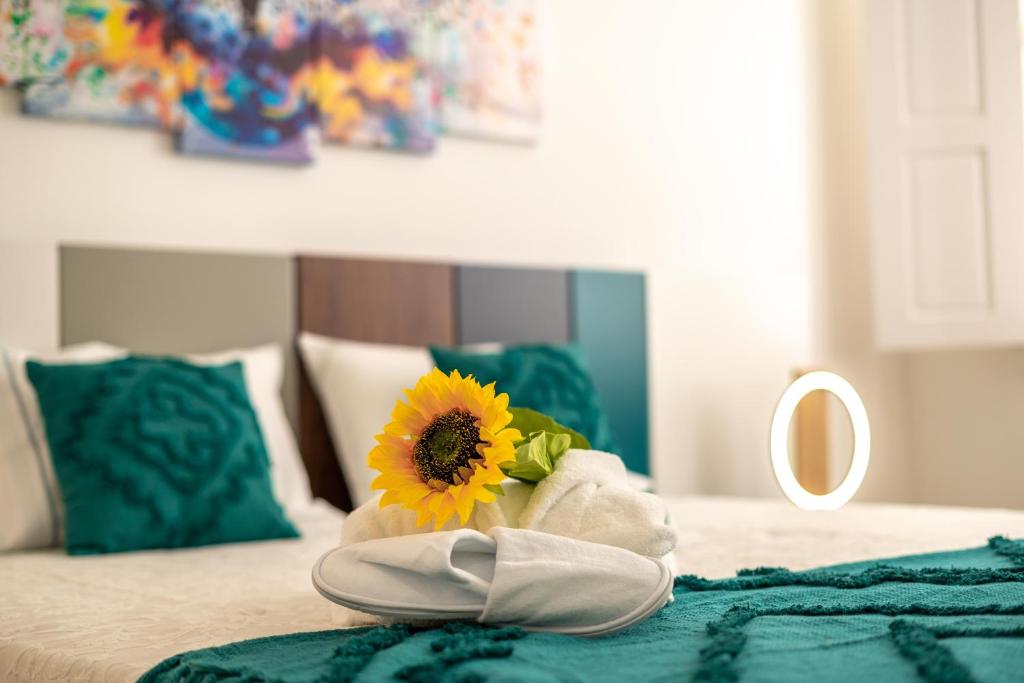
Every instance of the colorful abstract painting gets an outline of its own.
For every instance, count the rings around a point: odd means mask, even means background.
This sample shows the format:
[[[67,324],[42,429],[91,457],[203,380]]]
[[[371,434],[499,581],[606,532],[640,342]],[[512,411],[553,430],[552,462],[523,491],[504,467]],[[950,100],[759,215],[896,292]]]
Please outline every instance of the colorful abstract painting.
[[[22,92],[22,109],[25,114],[162,128],[173,132],[180,153],[295,163],[311,162],[320,139],[330,143],[424,153],[434,149],[438,132],[520,141],[535,140],[540,122],[538,0],[0,0],[0,85],[17,85]]]
[[[435,8],[437,31],[434,59],[440,82],[442,126],[443,132],[525,142],[535,141],[538,136],[541,120],[541,42],[538,18],[539,0],[439,0]]]
[[[319,6],[311,0],[181,0],[177,15],[179,35],[175,48],[183,120],[176,147],[184,153],[227,156],[295,163],[312,162],[316,135],[314,93],[313,42]]]
[[[178,99],[174,69],[168,53],[173,39],[172,23],[167,0],[60,0],[58,11],[50,12],[46,21],[55,24],[47,27],[54,56],[46,73],[37,73],[30,76],[24,89],[23,110],[26,114],[60,118],[75,118],[114,123],[170,128],[175,122]]]
[[[0,87],[12,85],[21,81],[23,56],[23,25],[27,18],[29,4],[27,0],[8,0],[0,5]]]
[[[318,45],[317,70],[320,123],[325,141],[356,145],[424,152],[433,150],[437,131],[437,99],[425,54],[424,41],[428,38],[425,7],[415,2],[404,3],[394,0],[324,0]]]
[[[62,0],[0,0],[0,86],[8,86],[39,78],[58,77],[69,56],[67,49],[63,42],[61,26]]]

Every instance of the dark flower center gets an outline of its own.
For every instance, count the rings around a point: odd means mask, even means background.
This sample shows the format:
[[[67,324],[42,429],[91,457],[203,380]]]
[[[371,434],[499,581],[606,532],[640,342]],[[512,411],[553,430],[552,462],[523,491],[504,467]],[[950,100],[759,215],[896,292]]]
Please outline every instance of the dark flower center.
[[[466,410],[453,409],[434,418],[430,424],[426,427],[413,447],[414,466],[421,479],[436,489],[444,489],[447,485],[464,483],[472,476],[474,465],[482,460],[476,448],[481,443],[476,418]]]

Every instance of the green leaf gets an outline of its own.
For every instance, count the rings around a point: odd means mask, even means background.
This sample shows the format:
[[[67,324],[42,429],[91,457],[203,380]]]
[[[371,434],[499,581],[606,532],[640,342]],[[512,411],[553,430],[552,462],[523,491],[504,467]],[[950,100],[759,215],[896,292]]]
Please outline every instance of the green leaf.
[[[540,464],[533,462],[514,464],[511,469],[505,472],[508,476],[518,480],[530,483],[537,483],[551,473]]]
[[[500,484],[486,484],[482,487],[498,496],[506,495],[503,488]]]
[[[572,447],[572,440],[570,435],[566,434],[548,434],[548,454],[554,464],[568,449]]]
[[[541,432],[535,435],[531,434],[531,441],[525,447],[529,449],[528,457],[530,461],[544,464],[547,468],[552,464],[547,450],[547,439],[546,432]]]
[[[517,407],[512,407],[508,410],[514,415],[510,426],[517,429],[524,435],[542,431],[554,435],[567,435],[571,438],[569,448],[573,448],[589,450],[591,446],[588,440],[578,432],[558,423],[548,416],[529,408]],[[524,438],[519,444],[525,443],[528,438]]]
[[[553,434],[542,430],[533,432],[516,448],[516,458],[514,462],[504,463],[500,466],[503,472],[508,476],[525,482],[534,483],[538,482],[554,471],[554,463],[570,448],[572,438],[567,434]]]

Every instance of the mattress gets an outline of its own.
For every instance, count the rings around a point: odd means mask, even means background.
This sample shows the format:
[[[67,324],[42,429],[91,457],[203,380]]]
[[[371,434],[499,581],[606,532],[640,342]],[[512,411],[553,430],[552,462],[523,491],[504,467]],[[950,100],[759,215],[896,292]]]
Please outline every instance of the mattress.
[[[229,545],[195,549],[70,558],[57,551],[22,553],[0,557],[0,681],[132,681],[162,659],[179,652],[262,636],[333,628],[328,602],[316,594],[310,582],[310,568],[317,557],[336,542],[343,515],[323,504],[295,517],[302,539]],[[784,501],[693,497],[671,500],[671,509],[681,542],[674,558],[679,572],[714,577],[727,576],[746,566],[787,566],[795,569],[906,554],[981,545],[992,534],[1024,538],[1024,512],[991,510],[860,504],[832,513],[807,513],[794,508]]]

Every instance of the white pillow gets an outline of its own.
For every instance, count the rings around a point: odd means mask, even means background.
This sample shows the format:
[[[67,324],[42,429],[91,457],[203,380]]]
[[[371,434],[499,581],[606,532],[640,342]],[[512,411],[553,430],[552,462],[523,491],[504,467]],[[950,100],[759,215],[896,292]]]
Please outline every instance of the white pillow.
[[[86,363],[107,361],[126,355],[127,351],[103,343],[89,343],[70,347],[54,354],[36,354],[26,351],[2,350],[3,366],[0,370],[0,551],[46,547],[60,544],[63,540],[63,505],[54,473],[36,396],[25,372],[25,361],[30,358],[52,363]],[[192,363],[214,365],[238,361],[242,362],[247,388],[267,449],[275,498],[291,516],[310,505],[312,499],[307,474],[285,413],[280,393],[283,377],[283,358],[280,346],[266,346],[185,357]]]
[[[0,551],[46,547],[59,544],[63,535],[63,507],[54,474],[36,395],[25,371],[25,361],[31,358],[51,363],[82,363],[106,361],[125,355],[123,350],[101,343],[89,343],[69,347],[53,353],[37,354],[25,350],[0,349],[0,467]]]
[[[376,473],[367,466],[367,456],[375,444],[374,436],[380,433],[389,420],[396,401],[404,397],[403,389],[411,388],[420,377],[430,371],[434,364],[428,348],[344,341],[303,332],[299,337],[299,346],[303,361],[319,397],[353,504],[359,506],[372,498],[370,484]]]
[[[287,419],[281,396],[283,377],[283,353],[278,345],[270,344],[249,349],[235,349],[216,353],[186,356],[186,360],[201,365],[218,365],[236,361],[242,362],[247,387],[254,410],[257,416],[270,461],[272,485],[275,497],[288,513],[294,513],[308,506],[313,501],[308,476],[297,446],[294,434]]]

